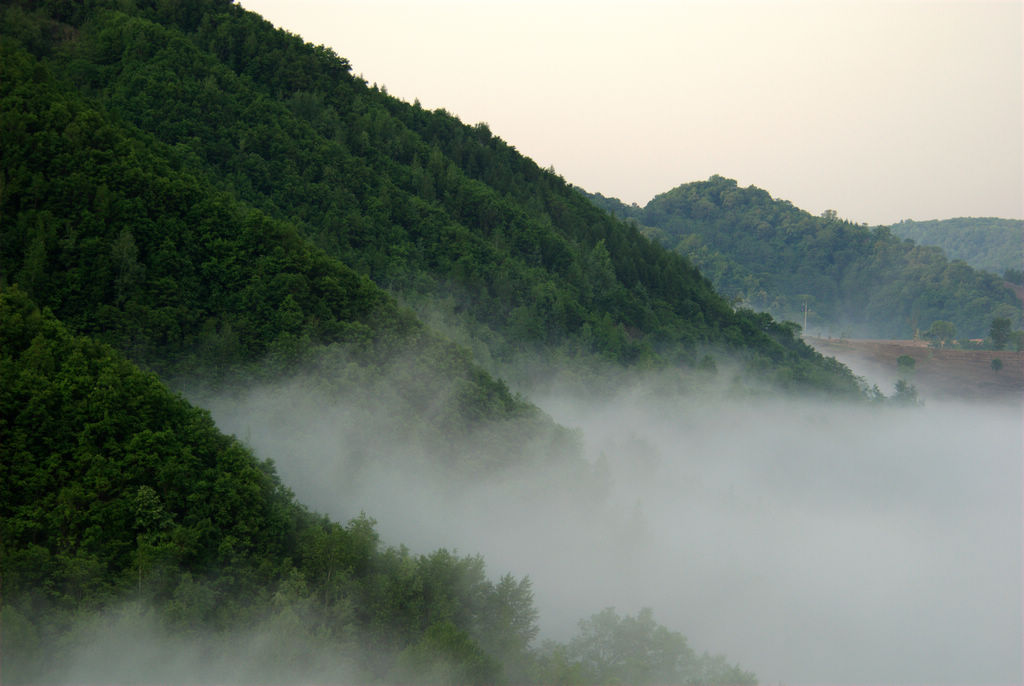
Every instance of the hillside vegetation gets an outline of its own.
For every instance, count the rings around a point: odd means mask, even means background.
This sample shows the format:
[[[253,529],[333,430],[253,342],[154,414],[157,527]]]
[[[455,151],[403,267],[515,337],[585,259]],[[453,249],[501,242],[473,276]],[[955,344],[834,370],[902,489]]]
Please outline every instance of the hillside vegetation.
[[[635,229],[598,211],[560,178],[539,168],[481,125],[465,126],[450,114],[403,103],[353,76],[345,59],[279,30],[229,2],[206,2],[123,12],[102,3],[47,12],[11,4],[5,11],[5,78],[6,110],[14,124],[5,144],[4,246],[2,273],[72,326],[120,346],[136,359],[170,374],[274,356],[293,359],[308,346],[342,341],[360,346],[403,340],[412,323],[394,312],[395,298],[425,315],[472,349],[477,361],[493,370],[521,359],[602,360],[626,366],[696,363],[705,348],[724,348],[761,375],[796,387],[856,390],[851,378],[769,319],[731,308],[687,261],[647,241]]]
[[[716,176],[706,181],[686,184],[655,197],[645,207],[627,206],[616,200],[594,195],[593,202],[616,215],[634,222],[648,235],[695,263],[723,296],[784,320],[803,323],[806,304],[808,330],[815,333],[870,338],[910,338],[939,321],[952,322],[960,337],[984,338],[995,318],[1008,317],[1015,328],[1020,320],[1021,303],[998,276],[977,270],[960,261],[949,261],[940,249],[903,240],[887,227],[870,228],[841,219],[832,211],[816,217],[756,187],[741,188],[732,180]]]
[[[110,347],[71,333],[48,312],[40,312],[20,290],[0,290],[0,417],[0,555],[4,584],[4,683],[99,683],[174,680],[224,682],[223,670],[242,681],[302,683],[317,679],[435,683],[551,682],[560,672],[594,670],[586,657],[596,643],[626,647],[624,636],[583,634],[567,646],[531,647],[538,630],[529,579],[505,575],[495,582],[486,579],[483,559],[440,550],[423,556],[381,545],[372,520],[363,515],[342,527],[301,507],[278,479],[271,463],[258,461],[241,443],[218,432],[208,414],[169,392],[153,374],[142,372]],[[647,613],[642,646],[659,653],[663,663],[648,671],[625,670],[633,678],[672,679],[699,673],[718,683],[751,682],[751,676],[717,658],[696,655],[681,636],[657,625]],[[168,668],[166,658],[136,664],[131,652],[149,642],[165,643],[164,654],[186,647],[196,654],[196,664]],[[119,657],[103,665],[75,659],[114,627],[124,633],[114,647]],[[267,647],[250,654],[237,644],[258,639]]]
[[[900,238],[912,240],[917,243],[941,248],[950,259],[964,261],[976,269],[988,271],[1000,275],[1006,275],[1008,270],[1015,283],[1021,284],[1021,272],[1024,267],[1024,223],[1020,220],[972,217],[941,220],[919,221],[905,220],[893,225],[890,230]]]

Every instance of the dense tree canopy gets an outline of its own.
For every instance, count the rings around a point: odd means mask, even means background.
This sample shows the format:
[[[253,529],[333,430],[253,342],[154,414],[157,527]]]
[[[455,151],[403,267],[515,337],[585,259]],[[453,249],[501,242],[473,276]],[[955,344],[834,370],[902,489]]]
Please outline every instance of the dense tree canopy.
[[[495,583],[487,578],[483,559],[442,549],[423,555],[381,545],[372,520],[362,515],[343,527],[303,508],[280,482],[270,461],[259,462],[238,440],[219,433],[208,415],[166,389],[154,374],[141,371],[111,347],[71,333],[47,311],[40,311],[20,289],[0,289],[0,425],[0,572],[4,581],[4,682],[42,684],[66,677],[78,649],[118,626],[126,633],[115,650],[132,650],[133,633],[154,632],[153,623],[130,608],[142,605],[158,609],[159,639],[180,649],[187,636],[199,636],[204,646],[189,678],[203,679],[203,665],[241,658],[235,643],[256,631],[272,649],[246,656],[231,674],[249,674],[253,680],[299,683],[342,673],[359,682],[448,683],[570,683],[684,681],[688,683],[753,683],[753,677],[719,657],[697,656],[682,636],[654,623],[650,611],[622,619],[607,611],[581,623],[581,634],[569,644],[532,645],[539,631],[530,580],[505,574]],[[89,676],[111,683],[133,678],[126,658],[101,667]],[[165,673],[161,664],[146,664],[136,680],[183,679],[181,672]]]
[[[426,396],[448,398],[423,420],[442,436],[463,434],[481,421],[515,422],[518,434],[527,420],[535,434],[558,433],[552,422],[473,362],[469,353],[431,332],[369,279],[318,247],[289,221],[274,218],[203,182],[179,152],[117,122],[77,93],[61,87],[38,61],[6,42],[0,85],[5,146],[2,163],[6,180],[0,200],[4,221],[0,229],[2,278],[17,283],[74,330],[113,345],[166,378],[202,376],[208,382],[241,375],[281,375],[314,365],[336,385],[357,384],[363,387],[400,380],[396,401],[414,405]]]
[[[940,247],[951,260],[962,260],[976,269],[988,271],[1003,276],[1008,270],[1019,274],[1024,267],[1024,224],[1021,220],[990,218],[956,218],[943,220],[917,221],[905,220],[891,226],[892,233],[900,238],[913,240],[917,244]]]
[[[689,646],[684,636],[655,623],[651,608],[644,608],[634,616],[620,616],[612,607],[579,622],[579,633],[566,645],[548,644],[541,656],[548,672],[558,676],[559,683],[580,684],[604,683],[609,684],[730,684],[738,686],[757,683],[754,675],[728,663],[723,656],[699,655]]]
[[[285,650],[254,658],[267,669],[290,668],[289,681],[309,679],[299,659],[304,652],[348,650],[361,680],[491,683],[510,677],[519,682],[533,668],[532,643],[539,629],[529,579],[505,575],[495,583],[486,578],[483,559],[442,550],[423,556],[382,545],[371,520],[363,515],[343,527],[304,509],[280,482],[270,461],[259,462],[240,442],[217,431],[209,415],[166,389],[154,374],[141,371],[111,347],[71,333],[47,311],[40,311],[20,289],[0,289],[0,502],[0,572],[4,581],[4,683],[40,683],[53,679],[65,665],[60,656],[91,637],[66,633],[127,599],[159,609],[162,623],[176,633],[261,627],[274,634]]]
[[[725,347],[755,371],[796,387],[856,388],[852,379],[791,336],[727,305],[692,265],[591,206],[578,192],[491,134],[485,125],[465,126],[450,114],[400,102],[350,74],[347,62],[325,48],[308,45],[229,2],[192,2],[189,11],[101,2],[71,11],[48,11],[18,2],[4,7],[5,77],[11,158],[3,160],[9,181],[0,200],[10,225],[1,270],[78,330],[100,335],[147,363],[212,361],[293,352],[298,344],[389,338],[379,331],[410,324],[387,313],[395,305],[369,284],[384,288],[462,340],[492,370],[523,357],[558,355],[561,360],[601,359],[624,365],[693,364],[704,346]]]
[[[952,321],[960,333],[971,339],[984,336],[993,317],[1005,316],[1020,321],[1020,302],[996,275],[977,271],[961,261],[949,261],[940,250],[900,239],[887,227],[869,228],[840,219],[832,211],[816,217],[755,187],[739,188],[735,181],[716,176],[707,181],[687,184],[655,197],[645,208],[627,206],[615,200],[594,195],[595,203],[621,217],[633,220],[649,235],[695,262],[723,296],[786,320],[803,323],[805,316],[809,330],[834,335],[846,334],[871,338],[909,338],[938,320]]]

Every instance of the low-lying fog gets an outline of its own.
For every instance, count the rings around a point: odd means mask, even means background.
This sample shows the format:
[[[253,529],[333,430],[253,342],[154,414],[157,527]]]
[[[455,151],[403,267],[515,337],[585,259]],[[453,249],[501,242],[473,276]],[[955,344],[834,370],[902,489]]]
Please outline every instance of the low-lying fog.
[[[376,519],[384,542],[426,552],[441,547],[484,556],[492,579],[507,571],[532,578],[543,636],[565,640],[574,633],[577,621],[611,605],[629,615],[648,605],[657,621],[686,635],[694,648],[726,655],[766,683],[987,684],[1022,682],[1022,407],[929,403],[923,408],[860,407],[764,398],[728,402],[704,397],[670,398],[634,386],[614,396],[581,398],[555,394],[531,398],[561,423],[581,430],[586,459],[608,477],[602,493],[562,486],[552,491],[550,474],[511,475],[469,484],[408,466],[423,463],[415,447],[388,444],[389,424],[402,421],[380,409],[340,406],[295,384],[255,390],[240,397],[201,400],[223,429],[247,441],[261,456],[275,459],[281,476],[302,502],[343,522],[363,511]]]

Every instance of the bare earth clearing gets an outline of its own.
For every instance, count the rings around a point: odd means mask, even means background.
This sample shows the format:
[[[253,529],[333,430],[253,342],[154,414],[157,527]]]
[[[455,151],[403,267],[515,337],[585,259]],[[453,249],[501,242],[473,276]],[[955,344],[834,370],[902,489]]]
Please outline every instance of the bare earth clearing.
[[[907,377],[925,400],[931,398],[1008,401],[1020,401],[1024,388],[1024,353],[1012,351],[956,350],[931,348],[924,342],[908,340],[826,339],[806,336],[805,341],[823,354],[835,357],[871,383],[876,383],[883,392],[890,394],[900,373],[897,361],[900,356],[907,355],[915,359],[914,369]],[[997,371],[992,368],[994,358],[1002,361],[1002,368]]]

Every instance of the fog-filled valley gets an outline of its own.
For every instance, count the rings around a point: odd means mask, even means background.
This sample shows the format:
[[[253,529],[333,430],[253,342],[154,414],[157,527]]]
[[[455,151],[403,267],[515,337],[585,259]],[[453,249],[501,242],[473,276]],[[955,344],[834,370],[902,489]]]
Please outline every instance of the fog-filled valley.
[[[203,400],[222,429],[240,435],[262,456],[274,456],[283,478],[301,500],[341,521],[365,511],[377,520],[382,537],[425,552],[442,546],[484,556],[491,574],[530,575],[540,616],[541,638],[568,639],[579,620],[609,605],[629,615],[649,606],[659,622],[686,635],[694,649],[723,652],[766,683],[1016,683],[1021,676],[1021,407],[930,402],[921,407],[868,406],[756,395],[731,399],[723,393],[678,394],[639,379],[607,394],[550,393],[534,398],[556,421],[577,430],[587,468],[565,466],[475,475],[436,468],[446,460],[391,437],[400,434],[404,419],[372,404],[349,405],[309,390],[302,381]]]

